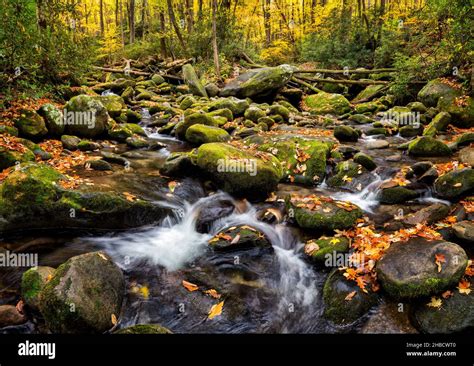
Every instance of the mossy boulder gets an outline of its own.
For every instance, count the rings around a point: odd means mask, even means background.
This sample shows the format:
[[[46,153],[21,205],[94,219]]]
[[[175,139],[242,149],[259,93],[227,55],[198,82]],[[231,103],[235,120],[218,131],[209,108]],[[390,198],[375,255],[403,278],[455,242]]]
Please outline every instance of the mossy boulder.
[[[390,131],[387,129],[383,127],[373,127],[364,131],[364,134],[367,136],[383,135],[386,136],[390,134]]]
[[[39,310],[39,295],[41,291],[46,284],[52,277],[55,272],[55,268],[44,266],[40,266],[36,267],[33,267],[24,272],[22,276],[21,285],[21,289],[22,297],[25,303],[29,307],[34,310]]]
[[[130,201],[120,194],[112,192],[98,192],[79,190],[64,190],[60,184],[64,177],[54,169],[44,164],[27,163],[21,165],[4,180],[0,187],[0,231],[14,231],[39,228],[44,229],[70,228],[125,229],[144,225],[159,221],[171,211],[141,199]]]
[[[376,102],[366,102],[362,103],[359,103],[354,106],[354,111],[358,114],[372,113],[378,111],[382,106],[380,103]]]
[[[198,124],[217,127],[218,123],[213,117],[203,113],[197,112],[198,113],[193,113],[189,115],[185,116],[184,121],[179,122],[176,126],[175,132],[177,137],[184,141],[187,129],[193,125]]]
[[[453,231],[456,237],[466,242],[473,243],[474,243],[474,223],[473,221],[465,220],[466,221],[461,221],[457,223],[452,226]]]
[[[106,109],[108,113],[111,117],[115,117],[120,116],[121,113],[127,109],[127,107],[122,97],[117,95],[107,95],[105,96],[100,96],[92,97],[96,100],[102,104]]]
[[[249,249],[256,248],[271,248],[271,244],[265,234],[254,228],[247,225],[228,228],[221,231],[215,236],[209,240],[209,246],[216,251],[228,251]]]
[[[469,96],[460,96],[458,97],[440,97],[438,101],[437,108],[448,113],[453,117],[452,122],[455,126],[462,128],[469,128],[474,127],[474,99]]]
[[[424,129],[423,134],[425,136],[429,136],[434,137],[438,132],[446,130],[451,120],[451,116],[449,113],[445,112],[439,112],[433,119],[428,126]]]
[[[341,325],[353,323],[367,313],[378,301],[378,297],[369,288],[368,293],[363,292],[357,285],[355,281],[347,280],[339,269],[334,269],[327,278],[323,288],[323,298],[325,306],[323,316],[336,324]],[[347,296],[351,296],[351,300],[347,300]]]
[[[44,119],[48,133],[55,136],[59,136],[63,134],[65,127],[63,117],[63,113],[55,105],[48,103],[41,106],[38,111],[38,114],[42,116]]]
[[[101,102],[100,102],[93,97],[86,95],[81,95],[74,97],[66,104],[65,109],[66,116],[65,117],[65,130],[66,134],[89,138],[97,137],[104,133],[109,120],[109,116],[106,109]]]
[[[310,95],[305,98],[303,102],[305,106],[311,113],[319,115],[326,114],[342,115],[350,111],[351,109],[349,101],[343,96],[339,94],[334,94],[321,92],[317,94]]]
[[[397,204],[402,203],[418,198],[419,194],[417,192],[404,187],[392,187],[386,188],[380,190],[377,197],[380,202],[384,204]]]
[[[348,117],[349,120],[359,124],[365,124],[372,123],[374,122],[373,118],[367,116],[363,114],[355,114]]]
[[[113,140],[115,140],[121,142],[125,142],[127,138],[132,137],[134,133],[124,124],[117,124],[119,125],[115,125],[112,129],[108,130],[108,137]]]
[[[195,169],[190,154],[185,152],[174,152],[169,155],[160,171],[161,174],[167,176],[171,177],[175,177],[186,176]]]
[[[272,154],[282,163],[284,174],[284,179],[288,181],[293,181],[301,184],[312,185],[322,182],[325,176],[326,168],[326,161],[333,146],[332,142],[321,141],[302,138],[285,136],[284,138],[274,138],[261,144],[258,149]]]
[[[288,121],[290,116],[290,112],[288,108],[282,105],[278,104],[273,104],[273,105],[269,107],[267,112],[269,116],[270,115],[277,115],[281,117],[284,121]]]
[[[142,118],[142,117],[140,113],[130,109],[127,109],[126,114],[126,119],[128,123],[133,123],[135,124],[140,122]]]
[[[181,101],[179,105],[180,109],[185,110],[192,107],[198,101],[193,97],[195,96],[188,96],[184,97]]]
[[[294,70],[290,65],[281,65],[280,66],[257,69],[246,72],[227,84],[220,90],[220,96],[226,97],[229,96],[235,96],[241,98],[263,97],[276,92],[279,89],[286,85],[286,83],[290,80]]]
[[[92,151],[100,149],[101,145],[92,141],[86,140],[81,140],[77,146],[77,148],[81,151]]]
[[[398,133],[399,133],[401,137],[407,138],[414,137],[418,136],[422,134],[423,130],[421,126],[417,128],[414,127],[409,125],[407,125],[400,128],[399,127]]]
[[[145,148],[149,147],[150,145],[148,141],[142,137],[137,135],[133,135],[133,136],[127,138],[125,141],[128,146],[134,149],[138,149]]]
[[[153,74],[151,78],[151,81],[156,85],[160,85],[165,82],[165,81],[164,77],[159,74]]]
[[[15,127],[14,126],[0,125],[0,134],[8,134],[12,136],[18,137],[19,133],[18,129]]]
[[[233,114],[231,110],[227,108],[222,108],[224,109],[220,109],[212,111],[206,114],[212,117],[224,117],[226,121],[226,122],[231,121],[235,118],[234,117]]]
[[[105,252],[93,252],[73,257],[58,267],[50,281],[45,285],[40,294],[40,310],[49,329],[54,333],[102,333],[113,327],[112,315],[119,317],[125,286],[125,281],[121,270]]]
[[[195,158],[196,165],[222,189],[227,192],[239,196],[262,197],[275,190],[282,176],[281,164],[278,159],[267,153],[264,159],[225,143],[208,143],[200,146],[197,150]]]
[[[408,104],[407,107],[413,112],[425,113],[427,112],[427,108],[423,103],[415,101]]]
[[[157,324],[139,324],[124,328],[123,328],[112,333],[115,334],[172,334],[172,333],[169,329]]]
[[[309,229],[323,231],[341,230],[348,229],[354,226],[357,220],[362,217],[362,212],[360,208],[349,203],[342,205],[336,201],[327,200],[322,202],[318,199],[311,201],[303,200],[296,198],[289,201],[287,208],[289,217],[293,218],[299,227]]]
[[[431,241],[421,238],[414,238],[406,242],[393,243],[376,265],[377,276],[383,289],[391,296],[395,298],[416,298],[436,294],[457,285],[466,270],[468,258],[464,250],[457,244],[440,240]],[[436,262],[436,255],[444,256],[445,261],[439,264],[441,268],[441,272]]]
[[[230,140],[230,136],[227,131],[221,128],[217,127],[200,124],[196,124],[189,127],[186,132],[185,139],[190,142],[194,144],[199,145],[206,143],[217,142],[224,142]]]
[[[40,115],[34,111],[23,109],[19,111],[19,116],[14,121],[15,127],[18,128],[19,134],[24,137],[34,140],[39,140],[43,137],[48,133],[44,119]]]
[[[460,89],[455,88],[447,83],[441,79],[435,79],[427,83],[419,92],[417,96],[418,100],[428,107],[435,107],[441,97],[446,97],[450,98],[452,97],[459,96],[461,93]]]
[[[313,261],[321,264],[331,262],[335,257],[338,253],[345,253],[349,251],[350,243],[349,239],[345,237],[324,237],[317,240],[311,240],[306,243],[304,249],[305,254]]]
[[[33,161],[35,161],[35,156],[33,152],[25,147],[23,151],[13,150],[5,146],[0,146],[0,170],[2,170],[15,165],[15,164]]]
[[[355,154],[353,158],[354,162],[361,165],[365,168],[370,171],[374,170],[377,166],[372,157],[368,155],[361,152]]]
[[[352,101],[354,103],[358,102],[362,100],[368,101],[374,98],[380,91],[382,89],[386,86],[382,85],[379,85],[375,84],[376,85],[370,85],[368,86],[357,95]]]
[[[187,64],[182,67],[183,79],[184,77],[185,82],[189,87],[191,93],[198,96],[204,97],[208,97],[206,90],[201,82],[194,69],[192,65],[188,64]]]
[[[78,148],[78,146],[81,141],[81,139],[80,138],[76,136],[66,135],[62,135],[61,137],[61,141],[63,145],[64,148],[69,150],[72,151],[77,150]]]
[[[435,191],[437,196],[444,199],[454,199],[469,195],[471,193],[474,191],[474,169],[470,168],[464,168],[466,169],[454,170],[445,174],[441,176],[435,181],[434,185]]]
[[[135,134],[146,137],[147,135],[144,129],[139,125],[135,123],[125,123],[124,126]]]
[[[266,116],[266,112],[261,109],[255,106],[251,106],[245,111],[244,116],[247,120],[252,120],[250,121],[256,122],[261,118]]]
[[[408,148],[408,154],[415,156],[427,157],[450,156],[452,153],[451,149],[444,143],[432,137],[428,136],[423,136],[409,143]]]
[[[340,141],[341,142],[357,142],[359,137],[359,135],[357,131],[353,128],[349,126],[345,126],[343,125],[341,126],[336,126],[334,130],[334,137]]]
[[[367,171],[361,164],[357,163],[352,160],[345,161],[339,162],[336,166],[334,174],[327,180],[327,184],[332,187],[341,187],[345,186],[349,189],[356,184],[357,178],[362,177]]]

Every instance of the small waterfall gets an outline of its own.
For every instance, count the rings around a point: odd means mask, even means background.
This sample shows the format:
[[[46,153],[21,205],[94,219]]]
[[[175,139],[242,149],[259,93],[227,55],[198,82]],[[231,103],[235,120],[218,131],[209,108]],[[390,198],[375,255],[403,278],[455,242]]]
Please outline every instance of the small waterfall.
[[[365,187],[359,192],[354,193],[352,192],[337,192],[331,195],[332,198],[337,200],[350,202],[358,206],[364,211],[369,213],[373,213],[374,208],[380,204],[377,198],[379,187],[383,181],[381,177],[377,174],[375,174],[377,179]]]
[[[101,93],[101,96],[106,96],[117,95],[117,94],[113,92],[109,89],[106,90]]]

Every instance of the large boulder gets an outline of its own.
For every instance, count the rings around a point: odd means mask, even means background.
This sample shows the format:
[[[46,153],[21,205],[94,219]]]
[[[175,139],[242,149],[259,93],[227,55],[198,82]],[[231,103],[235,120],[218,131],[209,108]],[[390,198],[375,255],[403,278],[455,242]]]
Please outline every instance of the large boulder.
[[[413,311],[413,317],[417,327],[422,333],[437,334],[456,333],[466,331],[471,331],[474,327],[474,293],[462,294],[458,291],[454,289],[453,295],[445,299],[440,297],[441,305],[439,308],[426,305],[427,302],[420,303]]]
[[[368,101],[372,99],[379,94],[379,92],[386,86],[382,85],[377,84],[373,85],[369,85],[357,95],[351,102],[356,103],[363,100],[364,101]]]
[[[334,130],[334,137],[338,139],[341,142],[357,142],[359,137],[359,135],[355,129],[349,126],[342,125],[340,126],[336,126]]]
[[[35,161],[35,156],[33,152],[27,148],[23,147],[17,150],[4,146],[0,145],[0,170],[2,170],[15,165],[15,164],[33,161]]]
[[[361,218],[363,214],[360,208],[347,202],[334,201],[328,198],[324,198],[316,196],[308,196],[303,198],[297,197],[291,197],[288,203],[287,210],[288,216],[294,219],[299,227],[309,229],[321,231],[344,230],[353,227],[356,223],[357,219]]]
[[[462,240],[470,243],[474,243],[474,222],[472,221],[466,220],[457,223],[452,226],[453,231],[456,237]]]
[[[460,90],[455,88],[447,83],[441,79],[436,79],[427,83],[419,92],[417,98],[418,100],[428,107],[436,107],[437,104],[440,97],[449,97],[458,96],[462,93]]]
[[[433,119],[428,126],[424,129],[423,134],[425,136],[429,136],[434,137],[438,132],[443,131],[447,128],[451,120],[451,116],[449,113],[445,112],[439,112]]]
[[[434,185],[435,191],[437,196],[444,199],[455,199],[469,194],[474,191],[474,169],[470,168],[464,168],[466,169],[454,170],[445,174],[441,176],[436,180]]]
[[[468,259],[464,250],[457,244],[440,240],[431,242],[421,238],[414,238],[406,242],[393,243],[376,265],[377,276],[383,289],[391,296],[395,298],[415,298],[435,294],[445,290],[457,284],[464,274]],[[437,255],[444,260],[437,263]]]
[[[29,139],[35,140],[39,140],[43,137],[48,133],[44,119],[40,115],[34,111],[22,109],[19,116],[14,120],[15,126],[18,128],[20,136],[25,137]]]
[[[269,154],[264,154],[264,158],[255,156],[255,155],[237,148],[225,143],[208,143],[200,146],[197,150],[195,161],[196,165],[222,189],[227,192],[238,196],[261,197],[275,190],[282,176],[282,172],[281,165],[277,158]]]
[[[260,145],[257,149],[273,154],[281,162],[284,169],[284,179],[302,184],[312,185],[322,182],[325,176],[326,168],[326,161],[331,149],[334,144],[330,142],[307,139],[298,137],[283,136],[280,138],[273,138]]]
[[[378,296],[370,290],[366,293],[360,289],[355,281],[347,280],[338,269],[334,269],[327,278],[323,288],[323,298],[325,305],[323,316],[337,324],[342,325],[352,323],[357,320],[369,311],[377,302]]]
[[[303,101],[304,105],[311,113],[319,115],[330,114],[338,115],[342,115],[350,111],[351,109],[349,101],[343,96],[339,94],[334,94],[322,92],[312,95],[305,97]]]
[[[42,105],[38,111],[38,113],[44,118],[48,133],[55,136],[59,136],[63,134],[65,126],[64,127],[63,115],[62,111],[52,104],[49,103]]]
[[[54,333],[102,333],[113,327],[113,316],[118,317],[120,313],[125,285],[124,277],[119,267],[104,252],[92,252],[70,258],[67,262],[58,267],[54,275],[44,287],[40,294],[40,310],[45,319],[47,327]]]
[[[226,97],[229,96],[235,96],[241,98],[245,98],[262,97],[274,93],[285,85],[290,80],[294,70],[290,65],[281,65],[279,66],[252,70],[241,75],[226,85],[220,92],[220,96]]]
[[[52,277],[54,275],[55,269],[51,267],[43,266],[39,266],[37,267],[33,267],[24,272],[22,276],[21,289],[22,293],[22,297],[26,305],[35,310],[39,310],[39,295],[41,291],[46,284]]]
[[[160,220],[170,213],[170,210],[140,199],[130,201],[120,194],[112,192],[100,192],[62,189],[60,183],[64,177],[49,166],[41,164],[28,163],[22,165],[8,176],[0,186],[0,231],[14,231],[26,229],[84,228],[109,229],[124,229],[153,223]]]
[[[188,64],[187,64],[182,67],[182,69],[183,77],[190,90],[192,94],[203,97],[208,97],[208,95],[204,86],[203,86],[192,65]]]
[[[95,100],[101,103],[106,109],[108,113],[111,117],[116,117],[120,116],[122,112],[126,111],[127,107],[124,100],[121,96],[110,94],[112,95],[101,96],[91,97]]]
[[[453,116],[453,124],[461,128],[469,128],[474,127],[474,99],[469,96],[447,97],[439,97],[437,108],[442,111],[446,112]]]
[[[87,95],[78,95],[80,96],[73,97],[66,105],[64,109],[65,117],[64,115],[65,129],[66,134],[91,138],[96,137],[104,133],[109,120],[109,116],[106,109],[103,104],[92,97]]]
[[[432,137],[428,136],[423,136],[409,143],[408,148],[408,153],[409,155],[425,157],[449,156],[453,153],[448,146],[444,143]]]
[[[221,128],[217,127],[200,124],[196,124],[189,127],[186,131],[185,136],[186,140],[194,144],[199,145],[206,143],[217,142],[224,142],[230,140],[230,136],[228,132]]]
[[[177,137],[183,140],[185,139],[187,129],[193,125],[198,124],[217,127],[218,123],[215,118],[204,113],[196,112],[185,116],[184,120],[180,122],[176,125],[176,128],[175,132]]]

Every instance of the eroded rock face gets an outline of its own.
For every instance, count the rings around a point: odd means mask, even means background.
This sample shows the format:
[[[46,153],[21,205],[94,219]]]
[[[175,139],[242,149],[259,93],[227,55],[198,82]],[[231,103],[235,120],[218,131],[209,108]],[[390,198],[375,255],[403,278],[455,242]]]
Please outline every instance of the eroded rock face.
[[[275,92],[286,84],[290,79],[294,71],[292,67],[288,65],[281,65],[279,66],[253,70],[241,75],[237,78],[225,86],[220,92],[220,96],[224,97],[231,96],[235,96],[241,98],[245,98],[260,97],[268,95]]]
[[[93,252],[70,258],[67,262],[59,266],[51,280],[46,284],[40,294],[40,310],[45,319],[47,325],[53,333],[101,333],[113,327],[112,315],[119,316],[121,307],[125,283],[122,271],[104,252]]]
[[[407,242],[395,243],[388,249],[382,259],[378,261],[376,268],[378,278],[383,289],[391,296],[397,298],[417,298],[438,293],[456,285],[464,274],[467,264],[467,255],[461,247],[454,243],[442,241],[430,241],[420,238],[414,238]],[[442,264],[440,272],[436,263],[436,255],[443,255],[446,261]]]

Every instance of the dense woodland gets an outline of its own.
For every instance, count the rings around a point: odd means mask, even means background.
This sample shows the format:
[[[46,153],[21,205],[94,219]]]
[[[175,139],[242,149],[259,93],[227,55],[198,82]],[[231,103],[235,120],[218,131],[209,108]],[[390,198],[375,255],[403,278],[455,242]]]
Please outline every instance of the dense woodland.
[[[473,96],[474,14],[470,0],[0,0],[0,333],[356,333],[471,333],[474,328],[474,251],[474,100]]]

